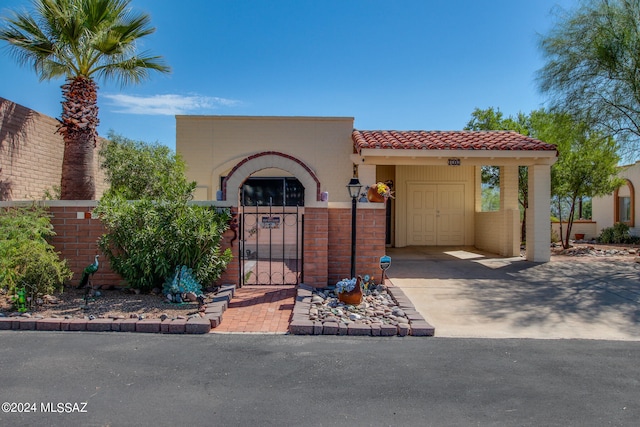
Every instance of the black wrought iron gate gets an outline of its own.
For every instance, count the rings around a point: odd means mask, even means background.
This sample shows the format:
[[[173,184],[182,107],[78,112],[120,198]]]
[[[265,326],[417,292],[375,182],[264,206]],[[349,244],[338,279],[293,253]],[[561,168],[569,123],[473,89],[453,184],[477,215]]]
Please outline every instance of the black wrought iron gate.
[[[303,209],[296,207],[276,206],[242,206],[239,213],[240,217],[239,226],[240,245],[239,268],[240,275],[239,282],[245,285],[295,285],[303,282],[303,226],[304,220]]]

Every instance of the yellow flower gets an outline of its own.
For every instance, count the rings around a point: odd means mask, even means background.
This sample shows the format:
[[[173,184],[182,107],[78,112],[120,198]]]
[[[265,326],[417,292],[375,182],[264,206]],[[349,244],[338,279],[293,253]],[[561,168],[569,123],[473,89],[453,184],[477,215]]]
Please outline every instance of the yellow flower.
[[[385,198],[389,198],[389,197],[393,198],[392,192],[389,186],[382,182],[379,182],[375,184],[375,186],[377,193],[385,197]]]

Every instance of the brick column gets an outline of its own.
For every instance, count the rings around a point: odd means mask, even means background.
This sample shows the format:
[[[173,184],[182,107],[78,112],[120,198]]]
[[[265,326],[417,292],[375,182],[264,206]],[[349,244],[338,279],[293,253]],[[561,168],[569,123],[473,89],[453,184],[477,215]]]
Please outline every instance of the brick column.
[[[359,205],[356,214],[356,275],[372,275],[379,280],[381,275],[379,264],[379,258],[385,254],[385,210],[380,208],[364,207]],[[334,208],[329,210],[329,261],[328,284],[334,284],[338,281],[350,275],[351,245],[351,208]]]
[[[237,207],[231,207],[232,221],[230,228],[224,233],[220,245],[220,251],[222,252],[228,248],[231,249],[233,257],[225,270],[216,282],[216,285],[229,284],[235,284],[240,285],[239,278],[239,262],[240,256],[239,252],[241,235],[239,235],[238,218],[238,211]]]
[[[305,208],[304,217],[304,263],[303,267],[304,277],[304,283],[310,286],[317,287],[325,287],[328,282],[328,263],[329,241],[328,237],[329,227],[329,216],[327,208]]]

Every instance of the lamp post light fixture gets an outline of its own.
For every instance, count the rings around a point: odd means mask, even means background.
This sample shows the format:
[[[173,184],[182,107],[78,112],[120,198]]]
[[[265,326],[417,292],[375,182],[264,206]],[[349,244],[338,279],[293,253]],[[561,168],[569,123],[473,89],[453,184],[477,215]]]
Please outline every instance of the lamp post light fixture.
[[[355,278],[355,268],[356,246],[356,211],[357,201],[361,191],[362,185],[357,177],[353,177],[348,184],[347,187],[350,196],[352,200],[351,240],[351,278]]]

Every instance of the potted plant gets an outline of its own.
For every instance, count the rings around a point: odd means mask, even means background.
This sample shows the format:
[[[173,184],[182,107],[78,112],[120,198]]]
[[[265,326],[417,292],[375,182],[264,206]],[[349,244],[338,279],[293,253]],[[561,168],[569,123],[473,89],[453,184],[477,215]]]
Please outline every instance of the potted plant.
[[[367,194],[367,197],[370,202],[385,202],[389,198],[393,198],[393,193],[389,185],[383,182],[379,182],[369,187]]]
[[[337,282],[335,291],[338,296],[338,299],[345,304],[358,305],[361,303],[363,295],[362,286],[361,288],[362,277],[358,276],[357,278],[353,278],[349,279],[345,278],[338,282]]]

